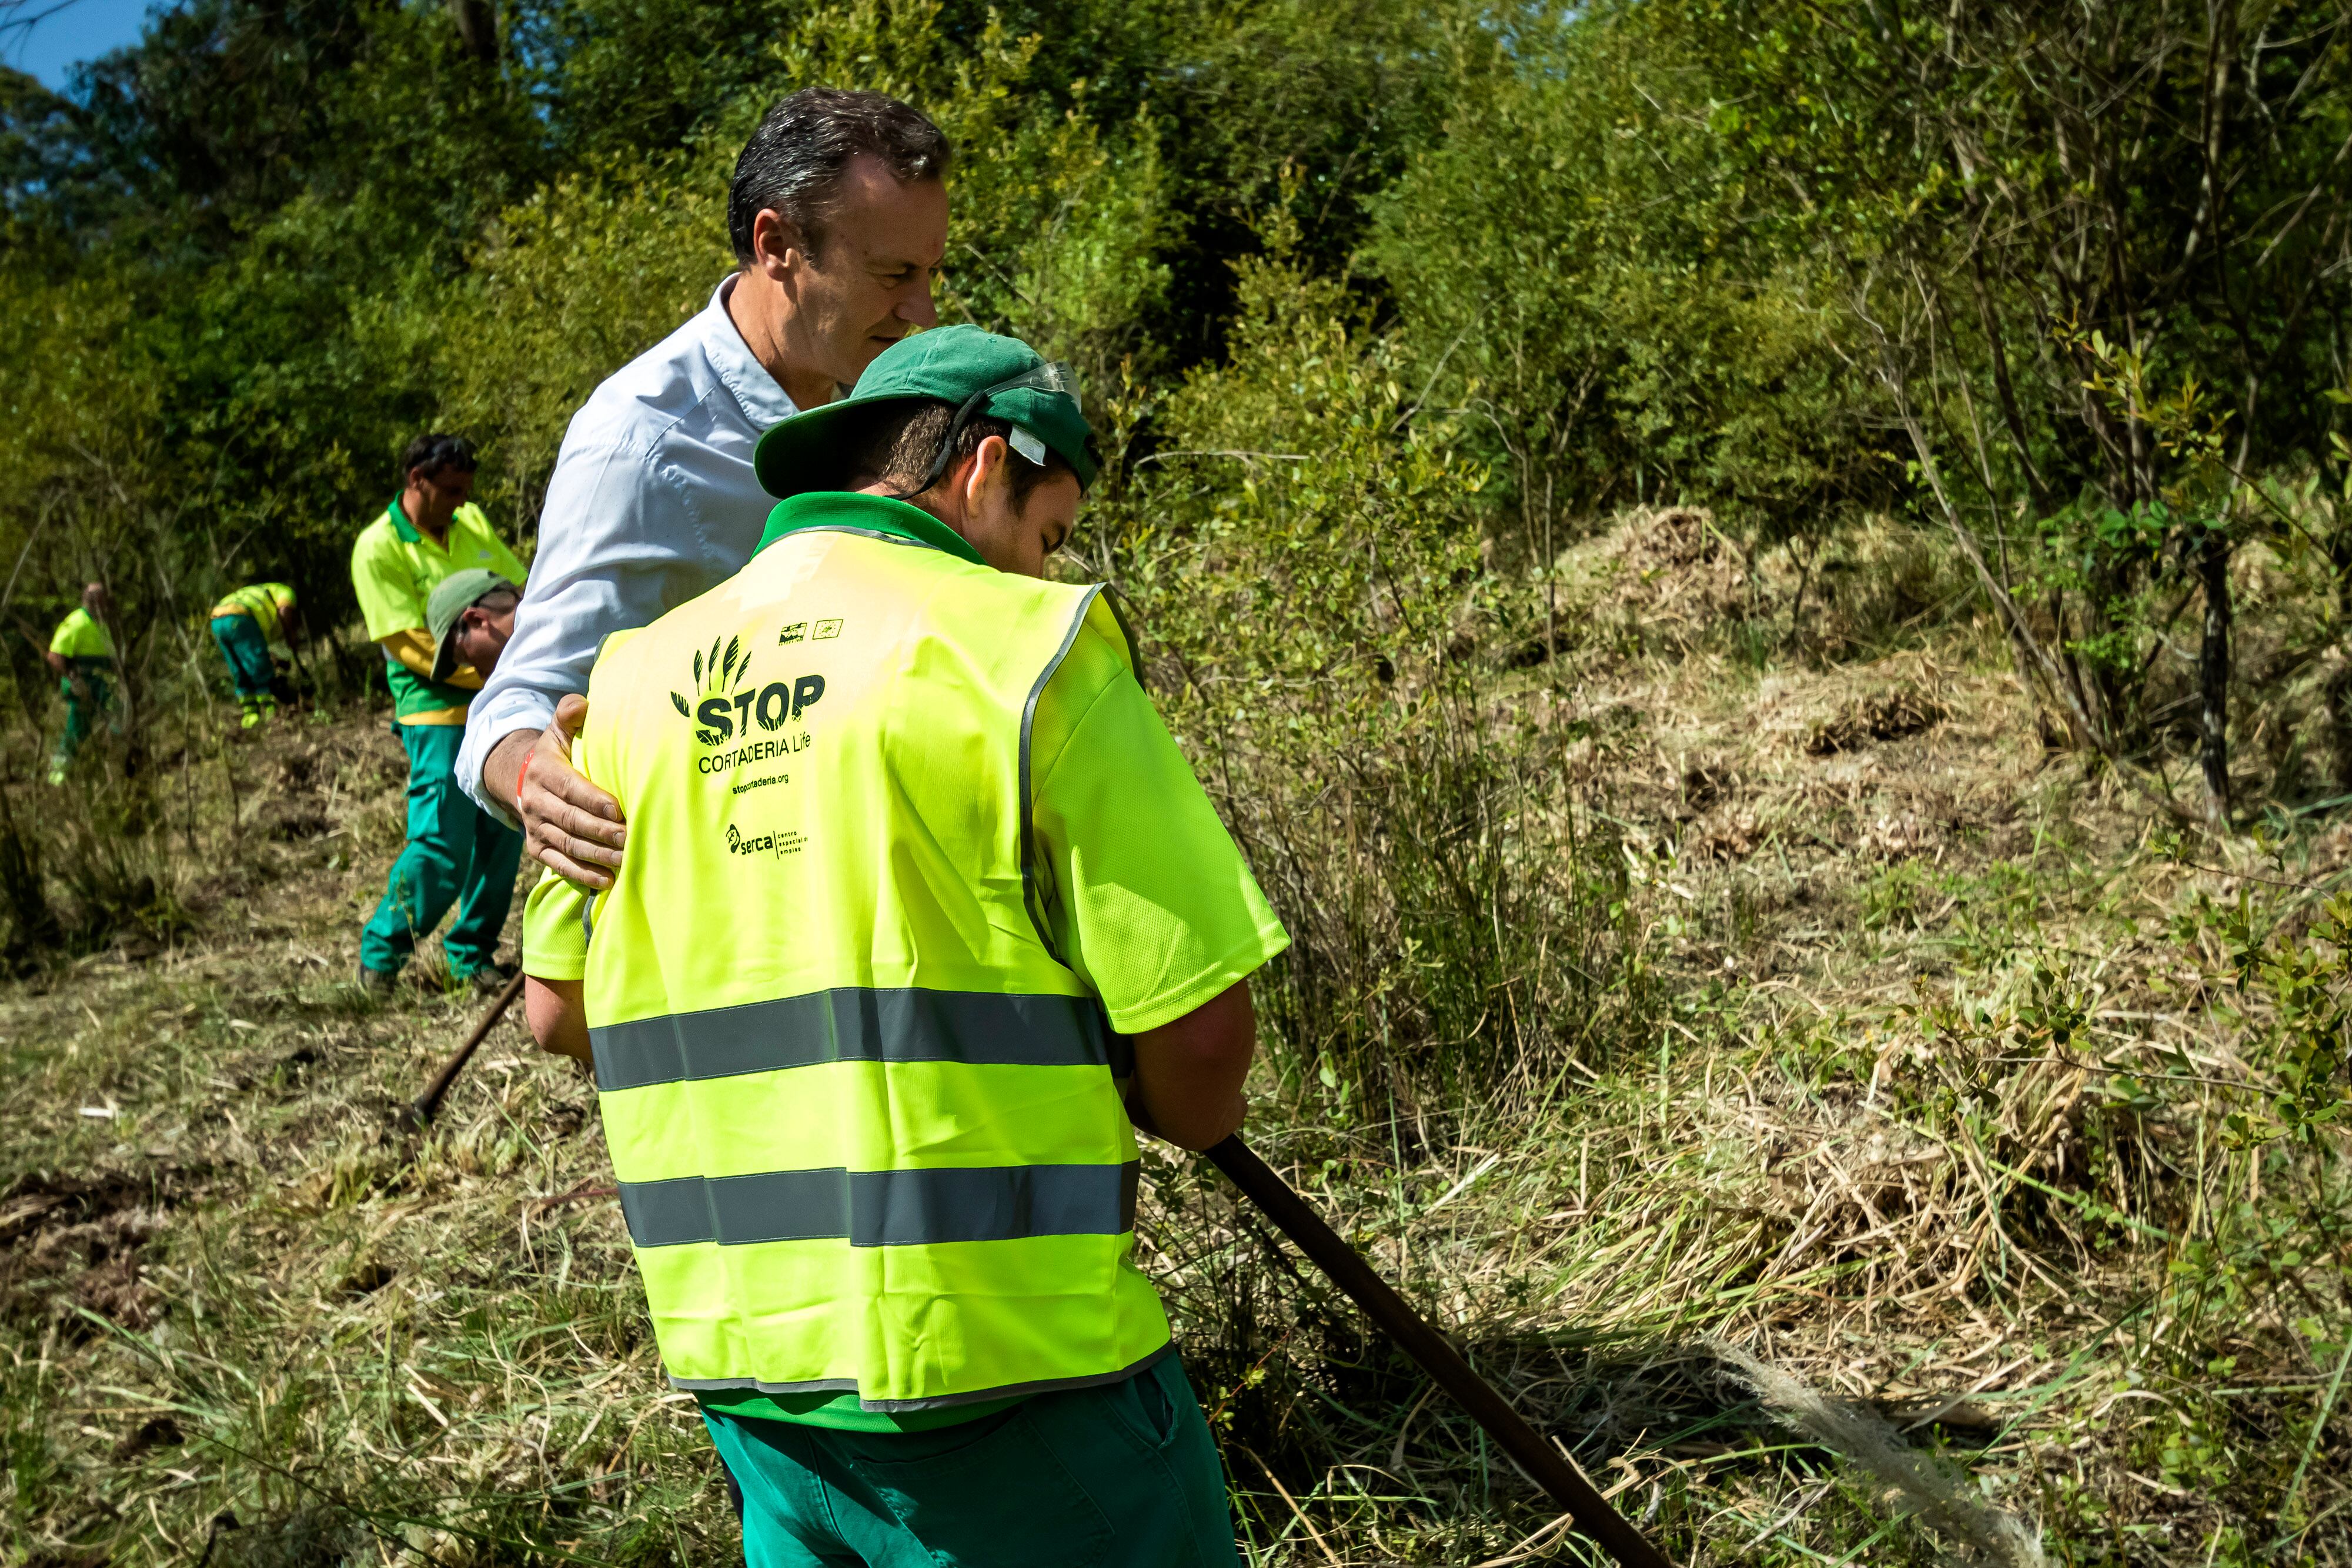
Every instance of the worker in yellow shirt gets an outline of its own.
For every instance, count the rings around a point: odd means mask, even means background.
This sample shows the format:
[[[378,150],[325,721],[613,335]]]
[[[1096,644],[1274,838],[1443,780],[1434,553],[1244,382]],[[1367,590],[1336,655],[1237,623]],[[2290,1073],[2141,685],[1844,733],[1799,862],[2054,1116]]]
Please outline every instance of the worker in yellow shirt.
[[[452,978],[485,983],[500,972],[493,956],[509,909],[521,844],[520,834],[481,810],[460,791],[453,773],[469,704],[486,674],[467,664],[442,664],[440,642],[429,631],[434,590],[460,572],[478,571],[501,580],[507,615],[525,581],[525,567],[470,498],[478,463],[471,444],[458,434],[433,434],[413,440],[401,458],[402,489],[354,541],[352,577],[368,635],[383,648],[397,731],[408,758],[407,843],[391,873],[385,895],[362,933],[359,981],[370,992],[388,993],[419,940],[430,934],[455,903],[458,914],[442,944]]]
[[[300,632],[294,591],[288,584],[272,582],[248,585],[225,595],[211,612],[210,631],[229,668],[235,693],[242,711],[241,727],[250,729],[276,715],[278,658],[291,658],[289,643]]]
[[[109,678],[115,669],[117,652],[108,626],[111,606],[104,585],[90,581],[83,590],[80,605],[60,622],[46,652],[45,662],[58,677],[67,709],[65,726],[53,753],[47,781],[54,786],[62,784],[72,760],[89,733],[96,715],[112,706]]]
[[[1137,1127],[1202,1149],[1236,1128],[1255,1034],[1247,979],[1288,940],[1139,682],[1135,653],[1100,585],[1044,580],[1098,466],[1070,372],[1016,340],[961,325],[904,337],[868,366],[852,394],[772,427],[754,465],[779,505],[743,570],[646,627],[604,641],[573,762],[626,816],[625,856],[607,892],[543,879],[525,909],[526,1010],[541,1044],[593,1061],[614,1174],[666,1372],[697,1400],[738,1496],[749,1568],[1119,1563],[1134,1568],[1240,1568],[1218,1456],[1154,1287],[1136,1259]]]

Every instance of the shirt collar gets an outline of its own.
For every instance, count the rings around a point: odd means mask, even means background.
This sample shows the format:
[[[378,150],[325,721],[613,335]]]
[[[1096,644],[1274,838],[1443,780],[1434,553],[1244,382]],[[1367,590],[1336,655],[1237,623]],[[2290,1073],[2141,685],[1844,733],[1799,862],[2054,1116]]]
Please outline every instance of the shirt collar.
[[[416,544],[425,537],[406,517],[397,493],[389,503],[387,515],[398,538],[404,543]]]
[[[772,512],[758,548],[762,549],[785,535],[806,529],[836,528],[884,534],[942,551],[979,567],[987,564],[967,540],[926,511],[904,502],[879,496],[845,492],[806,492],[781,501]]]
[[[719,284],[700,319],[702,350],[714,373],[730,391],[753,431],[761,431],[800,412],[796,404],[751,351],[727,311],[726,299],[741,275],[734,273]]]

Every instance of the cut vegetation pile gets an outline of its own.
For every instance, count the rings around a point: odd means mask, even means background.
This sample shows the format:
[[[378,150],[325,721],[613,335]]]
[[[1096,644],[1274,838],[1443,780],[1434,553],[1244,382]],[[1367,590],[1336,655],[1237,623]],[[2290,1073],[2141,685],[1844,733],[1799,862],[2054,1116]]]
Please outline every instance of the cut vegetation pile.
[[[1274,842],[1316,821],[1248,772],[1265,754],[1193,727],[1203,710],[1162,695],[1236,822],[1280,901],[1357,885],[1355,915],[1285,907],[1296,931],[1363,935],[1365,958],[1304,949],[1262,988],[1278,1030],[1256,1083],[1251,1137],[1632,1514],[1691,1563],[2325,1562],[2347,1560],[2342,1048],[2350,831],[2314,812],[2254,841],[2180,837],[2042,737],[1993,632],[1961,610],[1878,632],[1855,611],[1842,659],[1754,652],[1751,622],[1795,591],[1793,562],[1741,567],[1737,595],[1706,517],[1635,517],[1562,565],[1562,653],[1526,663],[1507,627],[1391,680],[1399,688],[1479,670],[1475,725],[1511,768],[1510,822],[1486,892],[1531,921],[1582,919],[1588,975],[1545,978],[1489,909],[1450,936],[1413,908],[1427,889],[1334,881],[1421,852],[1378,802],[1349,808],[1370,841]],[[29,737],[12,744],[11,811],[66,947],[20,945],[1,1014],[9,1111],[0,1161],[0,1405],[12,1563],[715,1563],[734,1551],[732,1521],[690,1400],[666,1389],[643,1316],[588,1083],[502,1024],[423,1137],[390,1124],[482,1004],[419,988],[379,1007],[349,988],[358,925],[398,840],[398,771],[382,722],[353,712],[226,737],[62,796],[34,793]],[[1148,1152],[1142,1242],[1220,1438],[1253,1563],[1519,1564],[1578,1552],[1532,1488],[1200,1162]],[[1501,954],[1486,1000],[1456,1004],[1441,979]],[[156,830],[110,838],[102,826],[142,812]],[[99,895],[148,879],[138,909]]]

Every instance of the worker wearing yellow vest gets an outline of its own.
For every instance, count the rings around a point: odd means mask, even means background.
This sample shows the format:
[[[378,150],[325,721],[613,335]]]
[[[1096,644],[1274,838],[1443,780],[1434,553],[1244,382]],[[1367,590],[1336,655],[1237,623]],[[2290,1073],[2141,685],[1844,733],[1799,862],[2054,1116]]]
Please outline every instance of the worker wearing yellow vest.
[[[370,992],[388,993],[419,940],[430,934],[455,903],[458,914],[442,943],[452,978],[486,983],[499,972],[493,957],[509,910],[521,847],[520,834],[484,812],[459,790],[454,771],[470,700],[485,677],[470,665],[436,667],[441,648],[429,630],[429,602],[436,586],[460,571],[479,570],[518,587],[525,582],[524,566],[470,498],[477,462],[471,444],[460,436],[437,433],[413,440],[401,460],[404,488],[358,536],[352,557],[352,580],[368,634],[383,648],[397,732],[408,758],[407,842],[392,871],[385,894],[362,931],[358,980]]]
[[[874,361],[849,398],[787,420],[762,437],[756,469],[780,503],[745,570],[641,631],[609,638],[593,672],[574,764],[621,803],[630,837],[609,892],[543,879],[525,910],[526,1009],[543,1045],[592,1060],[621,1197],[669,1380],[696,1396],[736,1490],[751,1568],[824,1563],[1237,1563],[1219,1461],[1154,1289],[1134,1260],[1139,1126],[1198,1149],[1236,1128],[1255,1031],[1246,979],[1288,940],[1139,683],[1135,654],[1101,588],[1042,580],[1097,467],[1070,376],[1015,340],[958,326],[909,336]]]
[[[74,757],[89,732],[96,715],[111,707],[112,695],[108,678],[114,672],[118,654],[107,623],[110,610],[108,591],[101,583],[90,582],[83,590],[80,605],[67,614],[55,630],[44,660],[59,679],[59,689],[66,705],[65,725],[52,755],[47,781],[53,786],[62,785]]]
[[[243,727],[253,728],[276,714],[277,659],[292,657],[288,644],[299,632],[295,593],[289,585],[274,582],[248,585],[224,595],[211,612],[210,631],[229,668]]]

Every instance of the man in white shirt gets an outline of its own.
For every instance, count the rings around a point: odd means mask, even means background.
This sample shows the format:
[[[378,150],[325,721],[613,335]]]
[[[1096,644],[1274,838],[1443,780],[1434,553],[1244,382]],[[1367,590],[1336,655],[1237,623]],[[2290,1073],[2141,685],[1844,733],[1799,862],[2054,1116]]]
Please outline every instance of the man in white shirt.
[[[773,107],[746,144],[730,183],[728,226],[740,269],[719,285],[705,310],[601,385],[571,422],[545,497],[529,589],[497,669],[472,706],[456,773],[466,792],[497,817],[523,825],[530,854],[561,874],[593,888],[609,886],[627,836],[616,804],[569,767],[569,745],[590,667],[609,633],[642,626],[738,572],[753,554],[772,503],[751,469],[758,436],[799,410],[830,402],[905,332],[937,322],[930,290],[947,245],[949,142],[918,110],[880,94],[818,88],[797,92]]]

